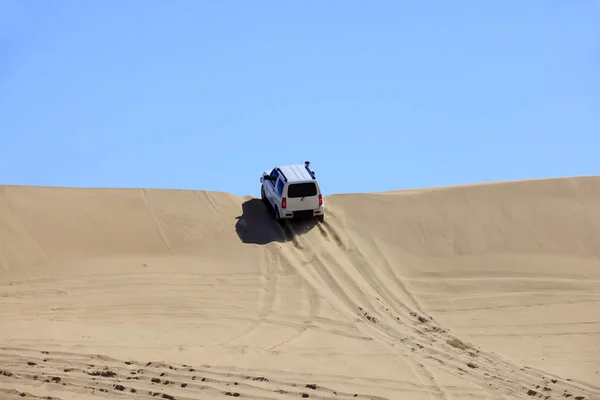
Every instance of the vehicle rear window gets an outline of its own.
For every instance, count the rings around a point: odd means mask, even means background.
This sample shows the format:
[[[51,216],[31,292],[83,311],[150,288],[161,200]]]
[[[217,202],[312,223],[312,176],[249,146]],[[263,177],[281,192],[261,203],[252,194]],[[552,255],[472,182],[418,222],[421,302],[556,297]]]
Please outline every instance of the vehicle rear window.
[[[313,196],[317,196],[317,188],[314,182],[308,182],[305,183],[290,184],[288,188],[288,198],[295,198]]]

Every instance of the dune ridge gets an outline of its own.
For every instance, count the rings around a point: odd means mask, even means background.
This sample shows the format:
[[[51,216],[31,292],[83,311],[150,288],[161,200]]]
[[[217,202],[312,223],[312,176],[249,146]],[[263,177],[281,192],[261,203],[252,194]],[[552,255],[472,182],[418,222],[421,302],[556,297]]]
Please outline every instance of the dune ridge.
[[[570,398],[580,400],[600,397],[600,177],[573,177],[375,193],[326,195],[327,216],[324,224],[304,223],[278,227],[259,199],[205,191],[153,189],[94,189],[12,186],[0,186],[0,393],[7,398],[113,398],[127,393],[129,397],[188,399],[235,397],[270,399],[287,398],[435,399]]]

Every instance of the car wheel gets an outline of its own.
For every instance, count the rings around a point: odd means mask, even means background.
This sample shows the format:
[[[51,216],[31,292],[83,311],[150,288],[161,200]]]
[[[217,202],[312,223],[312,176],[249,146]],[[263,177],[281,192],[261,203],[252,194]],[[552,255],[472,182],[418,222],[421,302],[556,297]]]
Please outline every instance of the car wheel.
[[[266,206],[268,203],[268,201],[265,195],[264,188],[265,187],[261,187],[261,199]]]
[[[279,214],[277,207],[273,207],[274,216],[277,223],[281,224],[282,220]]]

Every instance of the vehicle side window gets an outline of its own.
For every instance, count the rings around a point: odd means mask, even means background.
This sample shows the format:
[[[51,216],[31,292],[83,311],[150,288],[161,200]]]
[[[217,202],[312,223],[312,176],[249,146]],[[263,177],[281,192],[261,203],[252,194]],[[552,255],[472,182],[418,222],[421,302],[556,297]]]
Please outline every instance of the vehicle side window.
[[[277,189],[276,191],[278,196],[282,196],[282,195],[284,188],[284,184],[283,180],[279,179],[279,181],[277,183]]]
[[[276,181],[279,176],[277,170],[273,169],[273,170],[270,175],[270,181],[274,186]]]

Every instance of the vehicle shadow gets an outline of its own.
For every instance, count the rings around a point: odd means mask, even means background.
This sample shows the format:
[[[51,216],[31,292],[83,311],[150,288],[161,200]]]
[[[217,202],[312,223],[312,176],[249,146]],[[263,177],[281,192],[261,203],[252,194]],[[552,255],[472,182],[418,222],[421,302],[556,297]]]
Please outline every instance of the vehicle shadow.
[[[292,241],[294,237],[308,232],[316,226],[318,222],[313,220],[299,221],[285,221],[280,224],[276,221],[273,212],[267,208],[260,198],[254,198],[247,201],[242,204],[242,215],[237,217],[236,232],[243,243],[247,243],[263,245],[273,242],[280,242],[280,243]]]

